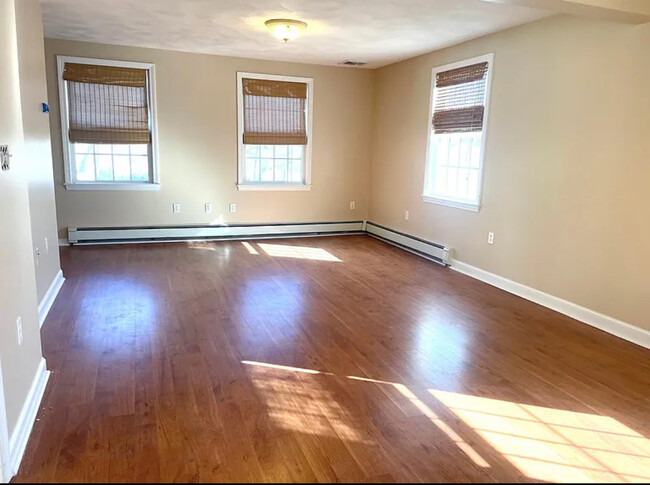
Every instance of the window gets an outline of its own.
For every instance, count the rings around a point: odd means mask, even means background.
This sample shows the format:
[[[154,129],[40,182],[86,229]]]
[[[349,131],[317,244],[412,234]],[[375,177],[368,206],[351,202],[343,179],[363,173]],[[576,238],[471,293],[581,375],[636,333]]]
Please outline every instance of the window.
[[[434,69],[432,76],[432,84],[431,121],[427,154],[423,200],[475,211],[479,211],[489,94],[489,89],[493,54]]]
[[[127,189],[142,190],[158,188],[158,172],[156,162],[156,140],[153,65],[138,63],[58,56],[59,87],[65,172],[65,184],[67,189]]]
[[[304,78],[245,73],[237,73],[238,102],[239,149],[238,186],[239,190],[309,190],[311,186],[311,120],[313,79]]]

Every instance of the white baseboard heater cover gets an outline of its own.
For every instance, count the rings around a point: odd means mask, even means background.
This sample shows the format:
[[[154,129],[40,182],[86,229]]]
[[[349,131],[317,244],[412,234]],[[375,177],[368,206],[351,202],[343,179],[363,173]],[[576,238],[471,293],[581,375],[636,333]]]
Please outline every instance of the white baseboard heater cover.
[[[451,252],[449,248],[441,244],[435,243],[385,227],[369,221],[366,224],[366,232],[375,237],[426,258],[447,266],[451,264]]]
[[[70,244],[94,244],[150,242],[165,242],[193,240],[210,240],[258,238],[289,237],[359,233],[364,233],[364,221],[348,221],[344,222],[300,223],[258,224],[243,224],[203,226],[127,227],[107,228],[68,228],[68,240]]]

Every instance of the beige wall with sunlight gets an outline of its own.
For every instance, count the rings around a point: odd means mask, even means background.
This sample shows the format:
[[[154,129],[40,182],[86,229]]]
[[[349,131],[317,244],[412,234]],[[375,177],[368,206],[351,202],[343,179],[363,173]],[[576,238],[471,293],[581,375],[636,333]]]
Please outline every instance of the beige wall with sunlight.
[[[485,37],[379,69],[376,76],[373,157],[371,172],[370,219],[398,230],[452,246],[458,260],[638,326],[650,330],[649,274],[650,142],[650,25],[634,26],[557,16]],[[495,53],[481,209],[478,213],[422,202],[432,68],[489,53]],[[495,245],[487,245],[488,230],[495,233]],[[409,221],[404,219],[405,210],[411,211]]]
[[[59,238],[65,238],[67,227],[157,225],[222,222],[277,222],[363,220],[368,216],[369,173],[373,104],[374,71],[216,56],[46,39],[46,56],[49,96],[51,107],[53,151],[59,231]],[[155,63],[161,187],[159,192],[115,191],[67,191],[63,186],[63,166],[56,77],[56,55],[78,56]],[[304,192],[241,192],[237,190],[237,140],[236,75],[238,71],[310,77],[314,79],[312,190]],[[171,203],[181,203],[181,212],[173,215]],[[237,213],[228,213],[228,203],[236,203]],[[204,213],[204,203],[213,204],[212,213]],[[349,202],[355,200],[356,210],[349,210]]]

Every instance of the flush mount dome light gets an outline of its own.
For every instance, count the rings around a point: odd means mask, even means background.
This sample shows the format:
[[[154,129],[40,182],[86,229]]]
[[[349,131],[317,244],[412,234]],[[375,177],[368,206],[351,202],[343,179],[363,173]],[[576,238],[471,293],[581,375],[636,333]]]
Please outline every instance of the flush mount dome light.
[[[307,23],[298,20],[286,19],[270,19],[265,22],[265,24],[272,32],[275,37],[284,41],[287,42],[298,37],[303,30],[307,27]]]

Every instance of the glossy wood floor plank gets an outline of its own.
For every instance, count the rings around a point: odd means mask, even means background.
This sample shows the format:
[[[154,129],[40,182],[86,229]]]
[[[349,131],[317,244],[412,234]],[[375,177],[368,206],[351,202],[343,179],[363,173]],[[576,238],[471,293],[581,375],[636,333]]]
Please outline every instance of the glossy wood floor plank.
[[[650,474],[650,353],[646,350],[364,235],[287,240],[162,244],[63,248],[62,261],[67,280],[43,328],[43,348],[52,376],[16,482],[161,482],[341,482],[648,481]]]

